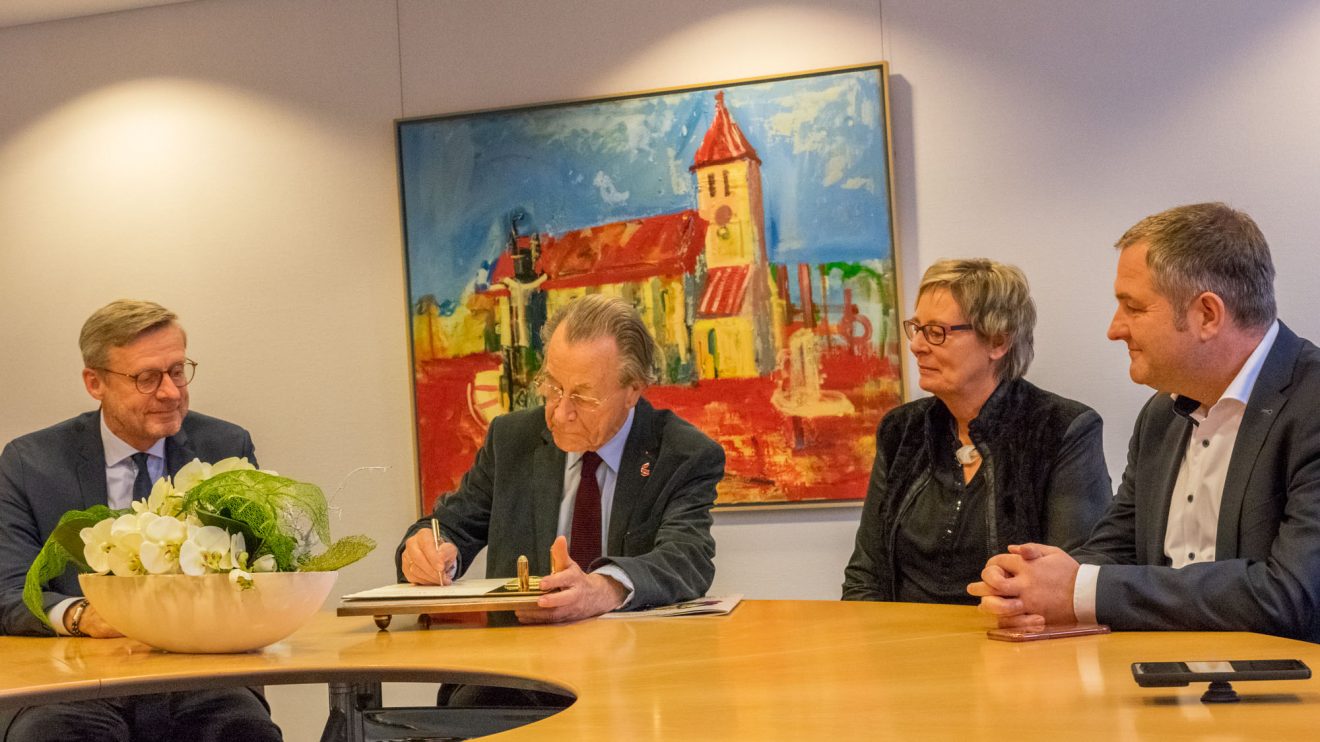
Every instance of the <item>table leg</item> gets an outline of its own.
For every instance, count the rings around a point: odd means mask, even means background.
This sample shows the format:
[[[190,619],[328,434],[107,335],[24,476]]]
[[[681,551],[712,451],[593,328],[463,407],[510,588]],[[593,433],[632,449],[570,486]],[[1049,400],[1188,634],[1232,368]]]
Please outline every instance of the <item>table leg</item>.
[[[381,684],[377,682],[367,683],[328,682],[330,713],[320,742],[364,742],[365,737],[364,724],[362,713],[363,709],[381,707],[383,702]]]

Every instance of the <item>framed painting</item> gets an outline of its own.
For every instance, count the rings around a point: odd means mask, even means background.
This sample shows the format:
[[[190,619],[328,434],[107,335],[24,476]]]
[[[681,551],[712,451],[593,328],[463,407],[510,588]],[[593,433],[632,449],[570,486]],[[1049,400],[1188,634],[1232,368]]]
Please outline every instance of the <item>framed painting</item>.
[[[718,506],[848,503],[864,499],[878,420],[902,398],[887,68],[878,64],[603,98],[398,121],[397,135],[409,299],[419,472],[424,511],[455,486],[470,466],[494,415],[542,405],[533,381],[542,361],[541,327],[562,304],[591,291],[618,295],[636,306],[660,345],[659,381],[644,394],[655,406],[672,409],[723,445],[728,458]]]

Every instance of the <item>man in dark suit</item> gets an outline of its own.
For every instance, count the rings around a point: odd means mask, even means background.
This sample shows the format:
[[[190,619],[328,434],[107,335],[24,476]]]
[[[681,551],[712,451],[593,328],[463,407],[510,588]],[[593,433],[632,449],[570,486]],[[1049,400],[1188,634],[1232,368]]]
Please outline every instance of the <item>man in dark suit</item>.
[[[85,323],[79,341],[84,360],[83,381],[101,408],[14,440],[0,454],[0,634],[105,638],[120,636],[81,595],[74,567],[51,582],[42,598],[50,626],[33,615],[21,599],[26,573],[63,512],[102,504],[118,510],[145,496],[157,478],[171,474],[196,457],[208,462],[239,455],[256,464],[252,438],[241,427],[188,410],[188,387],[196,364],[186,357],[186,337],[174,313],[154,303],[120,300],[98,310]],[[13,719],[6,740],[190,738],[201,740],[243,739],[280,740],[263,696],[251,688],[234,688],[43,705],[21,709]]]
[[[590,294],[566,305],[545,327],[546,355],[539,386],[546,407],[496,417],[473,465],[456,491],[440,499],[431,515],[411,525],[396,553],[400,579],[421,584],[444,584],[463,572],[484,546],[488,546],[487,577],[514,577],[518,555],[527,555],[532,573],[544,575],[539,606],[517,612],[522,622],[572,621],[619,609],[638,609],[702,596],[714,575],[710,512],[723,471],[722,447],[669,411],[657,410],[640,397],[653,375],[654,341],[635,310],[623,300]],[[443,543],[437,551],[431,530],[431,516],[439,520]]]
[[[1139,415],[1130,444],[1127,468],[1112,506],[1084,545],[1071,553],[1032,543],[990,559],[979,581],[968,588],[1005,627],[1096,621],[1127,630],[1240,630],[1320,641],[1320,414],[1320,350],[1276,320],[1272,261],[1264,238],[1250,217],[1221,204],[1199,204],[1172,209],[1139,222],[1116,244],[1121,251],[1115,288],[1118,305],[1108,336],[1129,346],[1131,379],[1158,390]]]

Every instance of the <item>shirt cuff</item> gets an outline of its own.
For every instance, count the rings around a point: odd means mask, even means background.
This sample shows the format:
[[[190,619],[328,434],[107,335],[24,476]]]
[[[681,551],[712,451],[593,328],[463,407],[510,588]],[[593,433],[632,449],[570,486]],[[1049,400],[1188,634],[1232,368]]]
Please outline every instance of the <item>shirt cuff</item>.
[[[1092,564],[1080,564],[1076,577],[1073,598],[1073,607],[1077,623],[1096,623],[1096,595],[1100,566]]]
[[[626,610],[633,597],[635,591],[633,582],[621,568],[614,564],[607,564],[592,572],[613,579],[622,585],[626,590],[626,594],[623,602],[616,610]]]
[[[72,636],[65,628],[64,621],[64,616],[68,609],[81,600],[81,598],[74,597],[68,598],[58,603],[48,611],[47,616],[51,625],[58,636]]]

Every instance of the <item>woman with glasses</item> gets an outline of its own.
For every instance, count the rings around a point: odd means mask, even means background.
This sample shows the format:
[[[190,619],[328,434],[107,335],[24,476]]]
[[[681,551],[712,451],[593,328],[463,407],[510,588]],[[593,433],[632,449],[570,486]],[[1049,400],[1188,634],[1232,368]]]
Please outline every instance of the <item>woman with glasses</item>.
[[[919,371],[919,386],[932,395],[892,409],[879,424],[875,460],[853,555],[845,571],[843,599],[975,604],[965,587],[978,579],[985,561],[1011,544],[1042,542],[1068,549],[1082,544],[1113,496],[1103,455],[1101,417],[1086,405],[1042,390],[1022,378],[1033,357],[1032,335],[1037,314],[1021,269],[985,259],[942,260],[927,269],[919,288],[914,318],[902,323]]]

